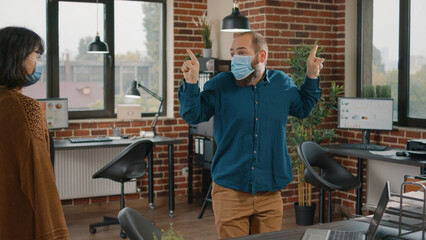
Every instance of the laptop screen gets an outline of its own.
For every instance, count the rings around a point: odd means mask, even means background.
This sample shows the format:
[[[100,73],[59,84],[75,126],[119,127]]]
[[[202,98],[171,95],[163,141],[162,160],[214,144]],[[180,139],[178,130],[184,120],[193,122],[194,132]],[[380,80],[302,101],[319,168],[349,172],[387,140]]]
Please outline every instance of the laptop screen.
[[[385,186],[378,203],[372,219],[367,232],[367,240],[373,240],[381,220],[386,208],[388,201],[389,203],[390,195],[390,190],[389,181],[386,181],[386,182]]]

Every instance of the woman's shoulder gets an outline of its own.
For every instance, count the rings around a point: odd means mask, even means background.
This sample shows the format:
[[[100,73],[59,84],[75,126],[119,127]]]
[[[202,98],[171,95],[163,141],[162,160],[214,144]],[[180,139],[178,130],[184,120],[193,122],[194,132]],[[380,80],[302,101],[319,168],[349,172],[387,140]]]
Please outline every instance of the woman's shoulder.
[[[41,138],[44,138],[44,134],[46,129],[44,116],[40,103],[36,100],[32,98],[19,93],[15,93],[16,98],[18,102],[21,107],[22,111],[25,116],[29,128],[34,135]]]

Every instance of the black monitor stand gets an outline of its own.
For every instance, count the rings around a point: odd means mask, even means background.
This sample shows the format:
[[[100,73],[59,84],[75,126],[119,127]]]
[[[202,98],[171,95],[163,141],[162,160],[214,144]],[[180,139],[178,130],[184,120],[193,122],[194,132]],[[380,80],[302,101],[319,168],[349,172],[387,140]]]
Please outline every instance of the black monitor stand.
[[[369,144],[370,142],[370,130],[362,130],[362,143],[365,144]]]
[[[357,175],[359,182],[360,180],[361,186],[357,190],[356,211],[356,214],[359,215],[363,214],[362,213],[362,204],[363,184],[363,179],[364,159],[362,158],[358,158],[357,167],[358,167],[358,171]],[[370,142],[370,130],[362,130],[362,143],[365,144],[369,144]]]

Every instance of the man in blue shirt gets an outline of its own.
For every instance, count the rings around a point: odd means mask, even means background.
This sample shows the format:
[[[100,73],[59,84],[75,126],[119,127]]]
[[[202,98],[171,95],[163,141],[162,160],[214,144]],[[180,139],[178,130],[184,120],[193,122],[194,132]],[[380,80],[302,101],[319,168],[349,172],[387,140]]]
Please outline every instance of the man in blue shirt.
[[[308,58],[306,78],[299,90],[292,79],[282,71],[268,70],[266,64],[268,53],[268,46],[263,36],[254,32],[239,33],[234,39],[230,51],[232,57],[231,64],[231,72],[223,72],[206,82],[202,93],[198,87],[199,63],[192,51],[186,49],[191,59],[184,62],[181,69],[186,79],[179,89],[178,94],[181,106],[180,113],[183,119],[190,124],[196,124],[209,120],[214,114],[214,138],[217,148],[211,167],[213,186],[212,194],[214,215],[219,238],[227,238],[281,230],[283,212],[281,190],[293,180],[292,168],[285,139],[288,114],[302,119],[308,116],[317,103],[321,95],[319,84],[319,75],[324,59],[315,57],[317,46],[314,47]]]

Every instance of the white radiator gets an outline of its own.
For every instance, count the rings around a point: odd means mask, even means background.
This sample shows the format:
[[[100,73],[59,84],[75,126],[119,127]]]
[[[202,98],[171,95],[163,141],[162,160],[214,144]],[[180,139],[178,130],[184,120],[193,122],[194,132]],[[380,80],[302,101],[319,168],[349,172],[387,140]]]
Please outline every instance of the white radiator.
[[[106,148],[94,148],[84,149],[62,150],[55,150],[55,160],[54,169],[57,186],[59,193],[60,199],[71,199],[110,195],[119,195],[121,192],[121,184],[112,180],[100,178],[96,179],[92,179],[92,175],[111,161],[118,153],[122,151],[125,147],[110,147]],[[136,181],[125,183],[125,193],[136,193]]]
[[[404,175],[411,175],[416,176],[420,174],[421,170],[420,166],[414,166],[403,164],[387,162],[386,161],[372,160],[369,159],[367,162],[366,193],[366,205],[376,206],[379,200],[381,194],[387,179],[390,183],[390,189],[391,193],[400,194],[401,185],[404,181]]]

